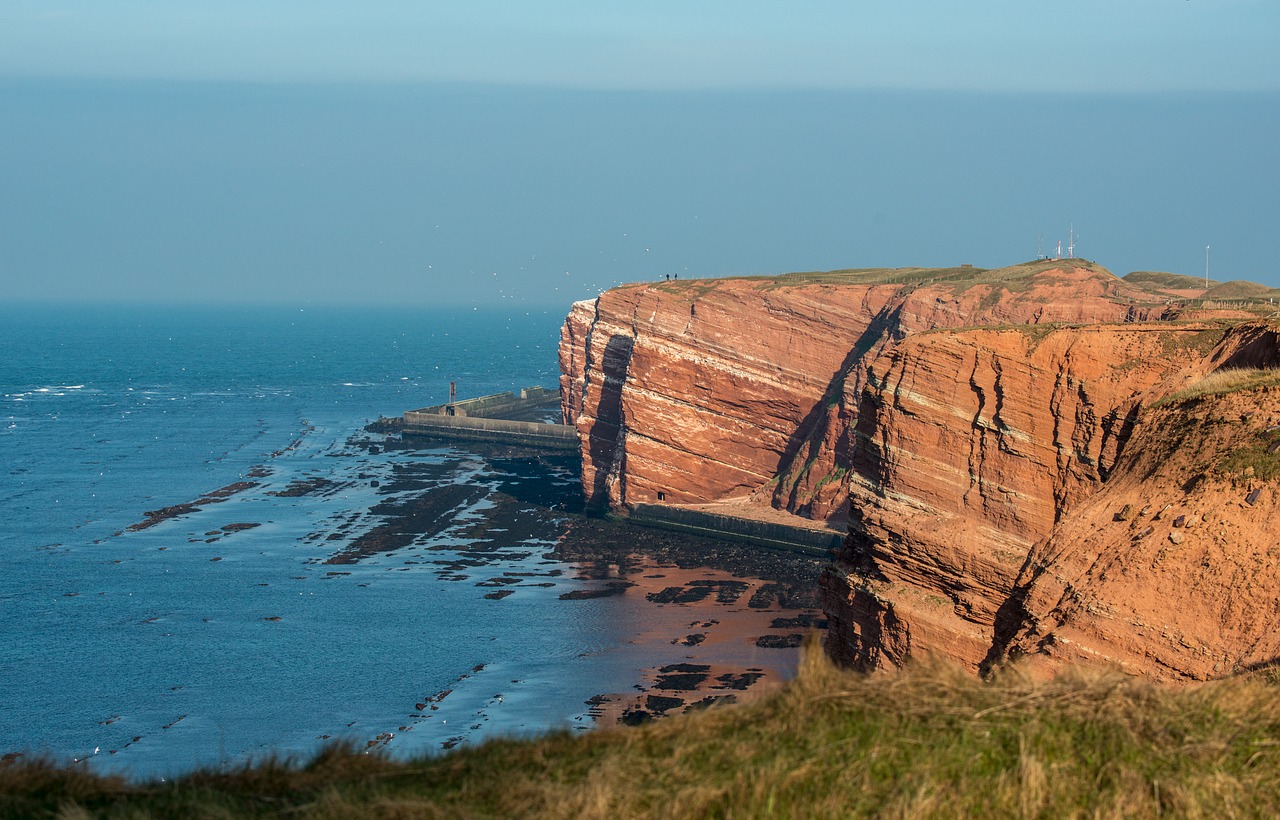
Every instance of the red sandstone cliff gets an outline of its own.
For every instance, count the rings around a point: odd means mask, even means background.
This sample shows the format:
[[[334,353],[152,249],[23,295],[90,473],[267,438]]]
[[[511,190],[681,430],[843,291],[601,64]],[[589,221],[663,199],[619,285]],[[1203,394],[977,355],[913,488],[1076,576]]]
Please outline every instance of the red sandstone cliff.
[[[906,341],[872,367],[873,376],[863,393],[850,492],[852,516],[844,550],[822,579],[827,608],[836,625],[829,648],[840,660],[861,667],[900,662],[914,650],[939,652],[976,668],[989,655],[996,615],[1009,596],[1030,549],[1105,482],[1140,416],[1143,394],[1162,385],[1180,385],[1199,375],[1203,354],[1196,346],[1217,341],[1222,329],[1200,325],[1112,324],[1052,330],[1040,337],[1033,329],[965,331],[923,335]]]
[[[1158,315],[1165,308],[1111,274],[1086,262],[1030,264],[997,271],[912,269],[656,283],[618,287],[590,301],[575,304],[563,328],[560,349],[562,403],[566,423],[576,424],[584,443],[583,484],[591,502],[618,507],[657,500],[695,502],[757,494],[779,507],[821,519],[837,513],[845,498],[848,450],[866,365],[887,346],[921,330],[979,325],[1130,320]]]
[[[863,667],[899,662],[914,651],[942,652],[975,668],[1011,655],[1115,657],[1147,672],[1164,662],[1173,675],[1202,675],[1203,669],[1164,657],[1145,666],[1130,657],[1146,649],[1108,650],[1139,614],[1114,630],[1090,609],[1069,606],[1086,580],[1097,601],[1127,594],[1089,573],[1108,549],[1089,529],[1135,472],[1129,442],[1146,440],[1150,405],[1236,357],[1267,360],[1267,330],[1233,331],[1201,310],[1197,322],[1180,321],[1174,293],[1128,283],[1095,266],[1073,260],[986,271],[968,269],[855,272],[633,285],[575,305],[563,328],[561,349],[563,411],[583,442],[583,486],[591,501],[621,509],[636,501],[700,502],[742,497],[820,519],[849,518],[849,536],[821,583],[832,627],[827,646],[838,659]],[[1252,654],[1228,651],[1235,664],[1257,662]],[[1089,646],[1067,654],[1060,646]]]
[[[618,508],[639,501],[695,502],[745,496],[769,486],[795,456],[811,430],[824,422],[832,397],[839,403],[838,387],[855,346],[901,288],[882,285],[843,287],[828,285],[777,286],[770,280],[726,280],[622,287],[575,305],[563,329],[560,351],[565,422],[576,424],[583,442],[583,484],[589,501]]]
[[[1248,323],[1231,331],[1210,362],[1217,372],[1144,412],[1139,426],[1108,482],[1030,552],[997,627],[992,659],[1029,656],[1036,667],[1050,670],[1065,662],[1107,662],[1136,673],[1170,680],[1200,680],[1273,663],[1280,659],[1280,450],[1280,389],[1273,368],[1280,364],[1280,345],[1275,328]]]

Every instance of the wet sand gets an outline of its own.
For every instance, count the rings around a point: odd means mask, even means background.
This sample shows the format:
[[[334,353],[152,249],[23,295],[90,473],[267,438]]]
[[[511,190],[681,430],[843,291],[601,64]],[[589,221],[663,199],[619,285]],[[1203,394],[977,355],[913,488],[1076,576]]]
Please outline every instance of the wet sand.
[[[589,701],[590,713],[598,723],[636,723],[709,705],[749,700],[775,688],[793,675],[805,636],[826,629],[817,600],[816,580],[824,560],[692,535],[666,532],[584,514],[579,487],[546,480],[551,472],[576,476],[578,457],[480,445],[468,447],[506,475],[499,490],[487,496],[494,508],[460,534],[475,541],[470,556],[483,560],[485,539],[496,537],[503,543],[554,540],[555,546],[545,556],[572,564],[581,587],[558,595],[563,602],[626,594],[644,600],[664,616],[645,619],[657,625],[634,634],[628,642],[638,655],[661,660],[639,670],[633,692],[602,692]],[[399,538],[442,530],[452,494],[441,489],[413,498],[390,524]],[[537,585],[537,580],[508,577],[489,580],[488,584],[505,588],[485,595],[497,601],[513,593],[512,587]]]
[[[333,456],[358,457],[394,452],[399,458],[377,477],[361,472],[341,481],[301,474],[270,489],[271,468],[254,468],[255,481],[238,483],[147,515],[136,529],[187,515],[237,494],[252,491],[277,498],[331,497],[357,482],[372,488],[378,500],[366,509],[340,510],[301,540],[319,546],[333,544],[327,555],[307,562],[336,566],[323,577],[341,580],[364,561],[405,557],[402,564],[429,566],[440,580],[469,584],[500,613],[513,595],[549,595],[547,606],[588,607],[598,598],[625,596],[636,622],[609,626],[624,636],[626,646],[615,648],[635,660],[634,683],[629,691],[601,691],[583,703],[583,711],[595,725],[636,724],[689,710],[752,699],[775,688],[794,674],[803,640],[825,628],[816,597],[816,581],[823,559],[648,528],[584,514],[575,455],[485,444],[450,445],[451,459],[441,464],[439,444],[361,432]],[[416,727],[446,748],[510,724],[522,706],[515,677],[502,691],[488,682],[492,676],[482,663],[447,687],[405,703],[401,725],[362,739],[367,745],[397,748]],[[260,521],[235,521],[204,532],[209,543],[257,528]],[[459,481],[460,462],[483,474],[483,481]],[[436,458],[412,459],[418,447],[429,448]],[[456,733],[441,734],[444,723],[463,724]]]
[[[793,676],[804,637],[827,627],[819,612],[815,582],[823,562],[808,556],[782,553],[591,518],[576,518],[569,522],[555,554],[580,566],[579,580],[604,586],[625,585],[626,594],[641,597],[653,608],[650,627],[630,640],[653,660],[632,692],[603,693],[591,705],[591,713],[601,723],[634,723],[724,702],[742,702],[774,690]]]

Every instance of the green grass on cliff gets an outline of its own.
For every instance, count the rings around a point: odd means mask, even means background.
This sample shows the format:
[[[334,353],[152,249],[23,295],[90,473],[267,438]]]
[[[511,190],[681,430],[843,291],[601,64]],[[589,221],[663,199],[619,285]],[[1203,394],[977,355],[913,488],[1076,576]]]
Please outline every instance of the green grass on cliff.
[[[816,271],[787,273],[767,278],[776,285],[815,284],[913,284],[971,278],[986,273],[985,269],[967,266],[948,268],[920,268],[916,267],[896,268],[847,269],[828,271]]]
[[[1069,265],[1112,275],[1100,266],[1085,259],[1066,260],[1036,260],[996,269],[987,269],[966,265],[947,268],[884,268],[839,270],[820,272],[799,272],[759,278],[775,286],[798,284],[893,284],[910,285],[945,284],[963,290],[976,285],[996,285],[1015,290],[1028,285],[1036,275]]]
[[[1233,280],[1215,285],[1204,293],[1202,298],[1206,300],[1237,300],[1260,299],[1275,295],[1275,290],[1266,285],[1242,280]]]
[[[1128,283],[1139,286],[1148,286],[1154,289],[1173,289],[1192,290],[1205,288],[1205,278],[1159,271],[1134,271],[1122,277]],[[1215,280],[1209,280],[1211,286],[1221,284]]]
[[[1268,683],[1241,679],[1185,688],[1162,688],[1111,672],[1071,672],[1049,683],[1034,683],[1011,671],[986,684],[950,666],[924,664],[904,672],[865,677],[834,670],[817,652],[809,651],[798,679],[781,694],[747,706],[721,707],[636,728],[491,743],[428,759],[400,763],[335,748],[302,765],[264,763],[239,771],[195,774],[167,783],[130,784],[36,762],[0,769],[0,815],[8,817],[495,817],[528,816],[582,817],[1073,816],[1273,816],[1280,808],[1280,690]]]
[[[723,279],[687,279],[635,284],[690,296],[699,296],[714,288],[716,282],[733,280],[754,282],[767,289],[799,285],[873,285],[877,284],[910,285],[944,284],[963,290],[976,285],[995,285],[1015,290],[1030,284],[1030,280],[1038,274],[1069,265],[1112,276],[1105,268],[1087,260],[1077,258],[1069,260],[1036,260],[995,269],[963,265],[945,268],[928,268],[918,267],[843,269],[826,271],[806,271],[769,275],[728,276]]]

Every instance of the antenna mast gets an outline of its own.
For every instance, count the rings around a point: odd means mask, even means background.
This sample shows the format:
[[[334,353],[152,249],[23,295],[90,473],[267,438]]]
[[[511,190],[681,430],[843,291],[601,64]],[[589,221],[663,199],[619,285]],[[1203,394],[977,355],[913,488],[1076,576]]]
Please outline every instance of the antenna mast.
[[[1069,229],[1068,258],[1075,258],[1075,247],[1073,223],[1071,223]]]
[[[1207,291],[1210,287],[1209,282],[1209,257],[1210,245],[1206,244],[1205,263],[1205,285]]]

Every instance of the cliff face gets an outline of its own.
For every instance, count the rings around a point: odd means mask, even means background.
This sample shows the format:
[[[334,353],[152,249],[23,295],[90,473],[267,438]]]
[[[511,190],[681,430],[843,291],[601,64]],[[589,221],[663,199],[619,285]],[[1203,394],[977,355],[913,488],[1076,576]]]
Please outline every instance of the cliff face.
[[[1140,416],[1141,396],[1163,384],[1179,384],[1198,374],[1203,355],[1196,346],[1221,335],[1221,330],[1195,325],[1113,324],[1036,333],[1036,329],[967,331],[924,334],[905,341],[873,365],[862,398],[850,489],[852,516],[844,548],[823,578],[824,599],[834,624],[828,648],[840,661],[863,668],[902,661],[912,651],[940,652],[975,668],[988,657],[997,613],[1009,597],[1030,549],[1109,477]]]
[[[866,668],[900,662],[912,653],[939,652],[977,668],[1014,656],[1035,655],[1043,666],[1062,658],[1115,657],[1144,672],[1193,677],[1207,673],[1185,656],[1134,637],[1125,651],[1120,636],[1165,617],[1159,609],[1132,609],[1132,590],[1098,568],[1114,550],[1134,550],[1093,533],[1127,491],[1167,472],[1171,488],[1186,479],[1175,468],[1142,463],[1133,451],[1181,428],[1150,409],[1154,402],[1227,365],[1266,366],[1276,358],[1275,333],[1263,324],[1231,328],[1203,310],[1189,323],[1169,294],[1136,287],[1097,267],[1072,260],[991,271],[863,271],[628,286],[575,305],[561,333],[562,409],[582,441],[584,490],[591,502],[620,509],[637,502],[693,503],[735,498],[849,525],[845,545],[820,581],[831,624],[827,648],[839,661]],[[1198,506],[1239,494],[1241,475],[1225,489],[1208,469]],[[1238,566],[1222,554],[1224,583],[1267,565],[1261,556]],[[1201,611],[1224,623],[1231,594],[1206,595]],[[1237,642],[1253,640],[1259,656],[1271,650],[1256,630],[1243,629]],[[1192,645],[1204,635],[1180,627],[1168,633]],[[1231,663],[1256,662],[1233,643]],[[1141,575],[1136,564],[1125,563],[1124,576]],[[1201,449],[1229,450],[1226,438]],[[1108,535],[1133,539],[1140,528]],[[1133,543],[1152,544],[1152,530]],[[1136,510],[1157,502],[1124,502]],[[1150,650],[1159,661],[1136,660]]]
[[[745,496],[767,487],[804,444],[806,433],[821,424],[840,399],[839,382],[854,348],[899,289],[895,286],[836,287],[828,285],[777,287],[749,279],[618,288],[592,301],[575,304],[565,324],[560,348],[562,398],[565,421],[576,425],[583,443],[583,486],[590,502],[618,507],[637,502],[693,502]]]
[[[1236,326],[1154,323],[1057,329],[1036,341],[1034,332],[978,330],[913,337],[875,364],[863,395],[851,488],[851,523],[843,549],[821,579],[824,603],[832,622],[827,648],[839,661],[862,668],[900,663],[913,652],[940,653],[977,669],[1012,658],[1034,656],[1036,668],[1049,669],[1063,661],[1114,662],[1146,675],[1178,679],[1199,678],[1280,656],[1269,637],[1278,625],[1275,600],[1280,581],[1271,581],[1280,527],[1271,521],[1274,480],[1280,473],[1280,395],[1264,385],[1275,378],[1271,370],[1233,371],[1233,367],[1275,368],[1280,352],[1276,331],[1261,323]],[[1156,403],[1223,378],[1257,389]]]
[[[1262,325],[1244,325],[1228,334],[1212,363],[1221,368],[1201,382],[1159,403],[1145,414],[1108,483],[1031,551],[998,622],[992,659],[1030,657],[1034,667],[1049,670],[1068,662],[1107,662],[1139,674],[1169,680],[1200,680],[1276,662],[1280,657],[1280,547],[1280,390],[1274,370],[1231,370],[1236,366],[1276,368],[1280,354],[1276,330]]]
[[[1136,305],[1137,292],[1106,271],[1083,263],[1043,263],[984,273],[970,269],[884,271],[657,283],[616,288],[591,301],[575,304],[563,328],[560,349],[562,405],[565,422],[577,425],[584,447],[583,484],[590,502],[619,509],[636,502],[693,502],[751,496],[784,509],[821,519],[839,515],[846,499],[848,466],[866,365],[894,343],[923,330],[977,325],[1130,320],[1159,314],[1162,305]]]

